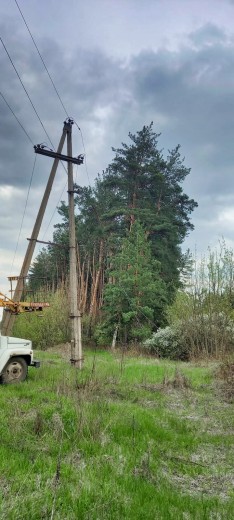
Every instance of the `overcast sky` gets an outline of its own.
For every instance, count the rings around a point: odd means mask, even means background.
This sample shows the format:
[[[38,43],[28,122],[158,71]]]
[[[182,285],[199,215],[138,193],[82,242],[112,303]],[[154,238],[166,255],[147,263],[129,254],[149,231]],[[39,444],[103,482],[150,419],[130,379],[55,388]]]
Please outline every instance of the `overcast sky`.
[[[87,185],[107,166],[113,156],[111,148],[128,141],[128,131],[135,132],[153,120],[155,132],[160,133],[159,146],[166,152],[180,143],[186,166],[192,170],[184,185],[185,191],[198,202],[199,206],[191,216],[195,227],[183,246],[203,253],[209,246],[214,247],[223,235],[229,246],[234,246],[234,53],[234,0],[102,0],[26,0],[17,0],[69,114],[77,121],[83,133],[87,162],[87,172],[83,165],[75,172],[78,184]],[[19,232],[35,155],[31,144],[0,95],[0,291],[6,292],[9,288],[5,277],[18,274],[44,190],[52,160],[38,156],[20,238]],[[57,146],[62,130],[65,114],[35,49],[14,0],[0,0],[0,29],[1,37],[29,94],[53,144]],[[3,47],[0,42],[0,90],[34,143],[50,142],[35,114]],[[60,199],[66,200],[66,174],[60,166],[40,236],[44,240],[52,239],[53,225],[58,218],[54,210]],[[84,152],[80,132],[74,126],[73,139],[73,155]]]

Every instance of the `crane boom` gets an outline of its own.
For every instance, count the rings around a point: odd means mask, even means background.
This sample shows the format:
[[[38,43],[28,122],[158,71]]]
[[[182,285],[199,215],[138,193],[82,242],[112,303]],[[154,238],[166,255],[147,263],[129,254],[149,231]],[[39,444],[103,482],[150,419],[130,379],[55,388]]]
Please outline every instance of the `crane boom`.
[[[17,315],[25,312],[42,311],[44,307],[45,308],[51,307],[50,306],[48,302],[16,302],[0,292],[0,307],[3,307],[5,311],[9,312],[14,315]]]

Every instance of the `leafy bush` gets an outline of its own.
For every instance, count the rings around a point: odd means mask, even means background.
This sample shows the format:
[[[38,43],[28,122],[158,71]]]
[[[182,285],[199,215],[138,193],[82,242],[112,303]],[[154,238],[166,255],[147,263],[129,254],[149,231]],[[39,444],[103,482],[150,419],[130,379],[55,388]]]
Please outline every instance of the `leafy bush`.
[[[152,337],[144,342],[144,346],[152,353],[154,353],[159,357],[174,359],[174,360],[179,359],[184,360],[188,359],[189,355],[188,348],[181,333],[180,327],[178,324],[170,327],[159,328],[157,332],[153,333]]]
[[[163,329],[159,329],[152,337],[144,342],[145,347],[160,357],[167,357],[171,359],[177,359],[186,360],[201,354],[208,356],[214,356],[219,357],[224,353],[233,351],[234,341],[234,321],[223,312],[207,315],[199,314],[184,320],[177,320],[174,324]]]
[[[41,318],[38,313],[34,312],[30,313],[26,313],[18,316],[15,322],[13,330],[13,335],[17,337],[27,338],[33,341],[34,348],[39,348],[43,350],[51,346],[68,341],[70,328],[69,317],[68,297],[66,287],[62,287],[53,294],[47,294],[47,300],[50,304],[50,308],[44,310]]]

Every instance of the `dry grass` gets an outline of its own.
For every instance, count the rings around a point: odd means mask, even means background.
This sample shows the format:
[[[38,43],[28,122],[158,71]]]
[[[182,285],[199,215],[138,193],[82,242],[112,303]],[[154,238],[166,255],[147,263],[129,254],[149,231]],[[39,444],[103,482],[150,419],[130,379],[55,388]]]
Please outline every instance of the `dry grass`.
[[[233,360],[226,360],[226,361],[222,363],[216,371],[216,376],[220,381],[220,388],[223,394],[224,399],[228,401],[229,402],[234,402],[234,364]]]

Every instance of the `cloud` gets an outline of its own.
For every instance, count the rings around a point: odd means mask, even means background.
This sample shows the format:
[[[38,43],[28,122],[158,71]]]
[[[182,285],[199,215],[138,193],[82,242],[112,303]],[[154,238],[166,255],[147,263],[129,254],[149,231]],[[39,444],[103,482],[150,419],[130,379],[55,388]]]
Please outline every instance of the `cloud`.
[[[212,23],[207,23],[195,31],[191,32],[189,36],[190,40],[193,42],[196,47],[211,46],[217,43],[225,43],[227,40],[227,36],[221,28],[216,25]]]
[[[229,211],[233,202],[229,195],[234,191],[233,168],[234,59],[234,41],[218,26],[207,24],[188,34],[186,42],[176,51],[162,49],[140,51],[126,61],[111,57],[101,50],[77,47],[68,54],[54,40],[47,38],[38,41],[41,52],[70,115],[76,119],[83,132],[85,143],[89,176],[91,180],[108,165],[113,155],[110,147],[118,147],[122,141],[127,142],[128,131],[135,132],[154,119],[156,132],[162,132],[158,145],[165,148],[165,152],[180,142],[187,166],[192,168],[191,173],[185,184],[186,192],[198,201],[199,207],[192,217],[197,229],[186,243],[199,242],[203,248],[214,237],[227,233],[231,238]],[[0,192],[1,200],[0,213],[3,251],[7,256],[17,236],[19,223],[23,210],[34,159],[34,152],[30,143],[2,99],[0,98],[1,121],[0,130]],[[60,137],[65,116],[41,62],[27,38],[18,32],[15,22],[11,20],[11,31],[2,30],[3,38],[37,110],[56,148]],[[3,49],[0,53],[1,89],[35,144],[48,140]],[[37,161],[25,224],[29,232],[36,215],[51,165],[51,160],[40,156]],[[74,154],[83,153],[81,136],[75,126],[73,148]],[[64,171],[60,169],[58,185],[52,198],[52,206],[57,203],[58,194],[66,178]],[[85,167],[79,167],[76,180],[80,184],[88,184]]]

